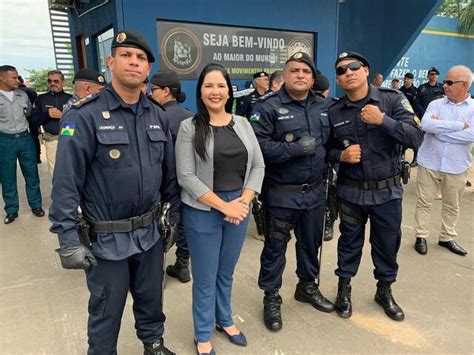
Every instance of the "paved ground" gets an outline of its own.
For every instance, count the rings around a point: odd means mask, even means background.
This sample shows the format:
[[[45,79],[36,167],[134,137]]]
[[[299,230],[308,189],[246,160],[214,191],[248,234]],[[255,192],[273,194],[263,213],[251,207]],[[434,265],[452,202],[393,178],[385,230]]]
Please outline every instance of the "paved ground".
[[[255,230],[252,223],[234,278],[233,307],[236,323],[247,335],[249,346],[243,349],[230,344],[222,334],[214,334],[212,340],[218,354],[337,354],[341,353],[448,354],[472,354],[474,350],[474,222],[473,215],[474,189],[466,189],[462,202],[462,210],[458,225],[459,243],[471,252],[465,257],[457,256],[436,245],[439,223],[440,201],[435,201],[431,228],[434,236],[429,241],[429,254],[421,257],[413,249],[413,233],[415,197],[415,179],[406,188],[404,204],[403,237],[399,258],[400,267],[399,280],[394,286],[394,295],[406,314],[406,320],[401,323],[390,321],[373,299],[375,288],[369,251],[367,242],[358,277],[353,280],[353,317],[345,321],[334,314],[324,314],[294,300],[293,294],[296,283],[293,240],[288,250],[287,263],[282,291],[284,326],[281,332],[275,334],[267,331],[262,321],[262,292],[256,287],[262,243],[252,238]],[[20,218],[10,225],[0,224],[0,354],[86,354],[87,291],[83,271],[64,271],[54,250],[57,246],[56,237],[48,232],[49,224],[47,218],[35,218],[25,202],[23,180],[19,175],[19,183],[21,203]],[[167,317],[165,339],[170,348],[180,354],[193,354],[191,307],[191,284],[184,284],[168,279],[165,297],[165,310]],[[123,317],[118,349],[120,354],[141,354],[143,349],[135,336],[130,296]],[[322,271],[322,291],[330,299],[336,298],[337,280],[333,273],[336,261],[336,239],[325,244]],[[45,211],[50,205],[50,189],[51,181],[44,162],[40,167]],[[170,255],[168,263],[174,262],[174,255]],[[472,170],[469,179],[474,182]]]

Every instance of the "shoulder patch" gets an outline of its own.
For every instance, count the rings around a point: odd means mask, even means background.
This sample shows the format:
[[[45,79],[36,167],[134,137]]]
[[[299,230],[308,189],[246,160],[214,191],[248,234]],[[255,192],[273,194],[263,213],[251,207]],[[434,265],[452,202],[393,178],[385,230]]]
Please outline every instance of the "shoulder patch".
[[[60,135],[63,136],[74,136],[75,132],[76,122],[64,121],[61,123],[60,131]]]
[[[80,99],[76,100],[72,105],[71,108],[75,108],[77,109],[90,102],[94,101],[98,96],[97,94],[93,95],[89,95]]]
[[[404,98],[405,99],[402,99],[401,103],[405,110],[410,111],[408,112],[414,113],[414,111],[408,99]]]
[[[260,120],[261,114],[259,111],[253,111],[251,114],[250,118],[249,119],[250,122],[258,122]]]

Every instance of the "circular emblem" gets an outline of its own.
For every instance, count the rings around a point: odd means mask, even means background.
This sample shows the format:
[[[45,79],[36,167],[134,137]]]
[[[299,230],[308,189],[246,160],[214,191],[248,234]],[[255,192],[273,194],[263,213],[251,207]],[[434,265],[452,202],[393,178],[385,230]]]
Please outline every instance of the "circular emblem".
[[[163,36],[161,43],[161,51],[160,56],[166,66],[180,74],[188,74],[196,70],[202,59],[202,50],[198,38],[190,30],[183,28],[174,28]]]
[[[97,79],[99,81],[97,82],[104,83],[105,81],[105,80],[103,76],[101,75],[99,75]]]
[[[285,137],[286,142],[290,143],[291,142],[294,140],[294,135],[292,133],[288,133]]]
[[[282,115],[285,115],[289,113],[289,110],[287,108],[281,107],[282,108],[278,108],[277,112]]]
[[[298,59],[302,58],[303,55],[302,52],[298,52],[294,54],[294,58]]]
[[[119,43],[119,44],[124,42],[127,38],[127,37],[126,33],[122,32],[121,32],[117,34],[116,38],[116,42]]]
[[[339,58],[344,58],[348,56],[348,53],[346,52],[342,52],[339,56]]]
[[[311,57],[312,47],[310,43],[304,38],[300,37],[296,37],[291,41],[289,42],[287,50],[288,57],[290,57],[296,53],[301,52],[303,52],[307,54]],[[300,57],[294,57],[298,59]]]
[[[120,158],[121,154],[121,152],[117,149],[111,149],[109,152],[109,154],[110,158],[115,160]]]

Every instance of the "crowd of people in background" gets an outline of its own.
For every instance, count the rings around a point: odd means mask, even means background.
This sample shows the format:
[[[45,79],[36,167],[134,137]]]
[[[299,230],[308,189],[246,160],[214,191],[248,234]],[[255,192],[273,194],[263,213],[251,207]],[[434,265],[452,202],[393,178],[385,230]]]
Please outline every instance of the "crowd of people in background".
[[[359,53],[349,51],[339,54],[334,66],[336,82],[345,94],[340,98],[331,98],[329,80],[315,67],[312,58],[302,51],[290,55],[283,68],[270,74],[260,70],[253,75],[253,92],[234,99],[232,82],[224,67],[213,62],[203,68],[196,85],[196,114],[181,106],[186,99],[177,72],[161,69],[148,79],[155,57],[141,34],[126,29],[115,35],[107,61],[113,80],[107,84],[104,75],[91,68],[80,69],[73,78],[74,95],[65,92],[64,73],[53,69],[47,76],[48,92],[39,95],[25,85],[14,66],[0,65],[0,179],[5,212],[4,223],[9,224],[18,219],[17,160],[25,179],[27,201],[34,216],[44,217],[38,170],[43,146],[52,182],[51,231],[59,236],[58,252],[63,268],[86,270],[87,285],[90,292],[88,334],[90,354],[115,353],[122,315],[128,291],[133,295],[137,334],[147,355],[174,354],[164,344],[163,283],[163,253],[167,252],[174,237],[177,245],[175,263],[166,267],[166,274],[184,283],[192,281],[192,317],[194,324],[194,343],[198,354],[215,354],[210,338],[214,328],[235,345],[247,346],[247,337],[233,322],[231,303],[233,275],[246,234],[252,204],[261,203],[264,207],[264,234],[258,282],[263,294],[263,322],[270,331],[277,332],[283,327],[282,298],[278,292],[282,286],[287,246],[294,230],[298,281],[293,298],[325,313],[335,312],[344,319],[353,316],[352,281],[358,273],[365,233],[370,218],[370,244],[376,284],[375,301],[390,319],[401,322],[406,315],[393,296],[392,286],[398,274],[397,254],[401,243],[403,160],[407,149],[413,149],[412,169],[417,167],[414,249],[423,256],[428,252],[429,221],[433,199],[441,199],[441,224],[438,245],[461,257],[468,253],[457,241],[456,224],[472,158],[471,150],[474,139],[474,103],[469,92],[473,80],[471,69],[461,65],[450,68],[441,84],[438,69],[430,67],[426,83],[414,88],[412,73],[391,81],[390,88],[383,88],[383,74],[375,73],[370,81],[370,61]],[[333,192],[338,199],[339,228],[337,268],[338,286],[334,303],[321,294],[318,285],[322,241],[332,239],[335,218],[327,216],[328,169],[336,169],[339,175]],[[168,233],[158,221],[163,215],[165,202],[171,202]]]

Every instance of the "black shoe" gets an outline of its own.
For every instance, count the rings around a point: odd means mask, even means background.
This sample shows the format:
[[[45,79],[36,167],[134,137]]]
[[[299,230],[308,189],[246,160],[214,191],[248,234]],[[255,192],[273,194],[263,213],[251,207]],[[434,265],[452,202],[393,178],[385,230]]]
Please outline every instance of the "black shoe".
[[[427,254],[427,243],[425,238],[417,237],[416,240],[414,247],[416,251],[420,254],[424,255]]]
[[[10,224],[11,223],[18,217],[18,213],[7,213],[7,214],[4,219],[4,223],[6,224]]]
[[[335,221],[331,219],[327,219],[326,221],[324,233],[324,241],[329,241],[333,239],[334,233],[334,223]]]
[[[160,339],[156,341],[153,343],[144,343],[144,355],[175,355],[175,353],[171,351],[167,348],[164,346],[164,342],[163,338],[160,338]]]
[[[336,300],[334,306],[335,310],[339,316],[343,318],[347,318],[351,317],[352,313],[351,293],[351,289],[350,278],[346,278],[340,277],[338,284],[338,291]]]
[[[189,268],[189,261],[184,261],[183,259],[177,258],[175,264],[173,265],[169,265],[166,269],[166,273],[170,276],[178,279],[180,282],[185,283],[189,282],[191,280]]]
[[[36,209],[32,209],[32,213],[37,217],[44,217],[45,215],[45,213],[43,209],[41,208],[34,208]]]
[[[446,248],[453,253],[457,254],[458,255],[464,256],[468,254],[469,253],[465,250],[458,244],[453,240],[449,241],[443,242],[445,241],[440,241],[439,240],[438,245]]]
[[[382,307],[383,307],[387,316],[396,321],[404,321],[404,314],[402,310],[398,305],[394,299],[392,293],[391,286],[391,282],[383,281],[379,280],[377,284],[377,290],[375,296],[375,301]]]
[[[277,331],[281,330],[282,326],[282,321],[281,310],[282,298],[277,291],[270,293],[266,293],[263,300],[264,306],[264,322],[266,327],[271,331],[277,332]]]
[[[239,334],[233,335],[228,334],[226,330],[220,325],[216,325],[215,329],[219,332],[221,332],[225,334],[230,342],[236,345],[244,347],[247,346],[247,341],[245,336],[240,330]]]
[[[203,353],[199,352],[198,347],[198,343],[196,339],[194,339],[194,343],[196,348],[196,354],[199,355],[216,355],[216,353],[212,347],[210,351],[211,352],[205,353]]]
[[[417,167],[418,165],[417,160],[413,160],[410,164],[410,167]]]
[[[334,311],[334,305],[327,299],[323,296],[319,290],[318,286],[312,281],[306,282],[301,280],[297,285],[294,296],[294,298],[298,301],[311,304],[315,308],[320,311],[324,312],[329,313]]]

